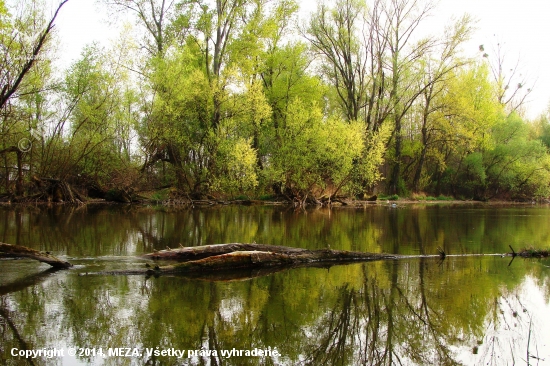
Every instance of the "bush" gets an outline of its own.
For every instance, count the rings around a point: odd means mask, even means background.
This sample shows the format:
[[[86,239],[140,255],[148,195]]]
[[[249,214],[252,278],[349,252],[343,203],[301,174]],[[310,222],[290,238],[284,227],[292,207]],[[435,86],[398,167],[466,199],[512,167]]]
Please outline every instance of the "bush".
[[[378,196],[378,200],[389,200],[393,201],[394,200],[398,200],[399,198],[400,197],[396,194],[387,196],[388,195],[381,194]]]

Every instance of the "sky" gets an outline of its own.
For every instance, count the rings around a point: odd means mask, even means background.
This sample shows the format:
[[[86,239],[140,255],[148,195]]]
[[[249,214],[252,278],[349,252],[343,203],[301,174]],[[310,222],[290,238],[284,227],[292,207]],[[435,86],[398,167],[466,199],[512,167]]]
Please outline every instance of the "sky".
[[[484,45],[485,50],[491,58],[498,42],[506,55],[505,60],[511,68],[519,61],[519,68],[522,75],[527,77],[528,85],[532,89],[527,106],[527,117],[534,118],[547,110],[550,100],[550,44],[545,40],[550,34],[550,0],[440,0],[431,17],[423,25],[435,33],[440,33],[446,24],[452,19],[467,13],[477,19],[477,30],[464,51],[470,56],[479,55],[479,45]],[[79,57],[81,50],[85,45],[95,41],[106,45],[118,36],[117,26],[120,22],[112,24],[113,16],[94,0],[70,0],[63,8],[57,19],[56,26],[60,37],[59,50],[59,62],[62,67],[68,65]],[[316,8],[316,0],[300,1],[301,17]],[[52,11],[59,0],[49,0]],[[331,0],[324,0],[329,5]]]

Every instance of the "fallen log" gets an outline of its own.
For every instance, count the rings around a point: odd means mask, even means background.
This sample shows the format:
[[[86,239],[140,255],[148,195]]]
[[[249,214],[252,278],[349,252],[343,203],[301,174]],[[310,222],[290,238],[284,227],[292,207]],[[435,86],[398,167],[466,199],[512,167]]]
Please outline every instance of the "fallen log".
[[[293,268],[308,265],[323,266],[337,263],[341,264],[362,261],[369,261],[387,259],[397,259],[403,256],[395,255],[374,253],[354,252],[326,249],[316,250],[261,244],[233,243],[229,244],[221,244],[193,247],[184,247],[177,249],[170,249],[148,254],[143,257],[156,260],[173,260],[181,263],[152,268],[115,271],[106,273],[127,275],[138,274],[154,275],[165,274],[202,274],[248,270],[253,270],[283,268]]]
[[[248,243],[229,243],[227,244],[218,244],[190,247],[183,247],[172,249],[168,248],[165,250],[157,251],[143,255],[144,258],[156,260],[172,260],[182,262],[206,258],[212,256],[226,254],[239,251],[254,251],[278,253],[295,254],[304,253],[313,251],[300,248],[264,244]]]
[[[265,275],[288,269],[300,267],[318,267],[327,268],[334,265],[381,260],[392,260],[410,258],[438,258],[443,261],[448,257],[481,256],[512,256],[512,254],[449,254],[442,252],[432,255],[404,255],[381,253],[355,252],[326,249],[313,250],[275,245],[239,243],[229,243],[190,247],[170,248],[143,255],[142,258],[161,262],[153,267],[147,263],[145,268],[101,272],[89,274],[149,275],[184,275],[188,277],[221,280],[249,278]],[[177,262],[179,263],[159,266],[159,264]]]
[[[4,243],[0,243],[0,257],[9,258],[28,258],[36,260],[41,262],[46,263],[55,268],[62,268],[64,269],[72,267],[71,263],[61,260],[47,252],[43,252],[39,251],[23,246],[8,244]]]

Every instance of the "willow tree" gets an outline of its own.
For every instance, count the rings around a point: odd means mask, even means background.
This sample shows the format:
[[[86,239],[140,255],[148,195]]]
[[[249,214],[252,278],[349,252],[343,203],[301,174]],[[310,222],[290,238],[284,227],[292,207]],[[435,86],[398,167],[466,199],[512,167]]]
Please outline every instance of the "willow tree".
[[[194,25],[196,19],[198,2],[194,1],[159,0],[100,0],[112,9],[132,15],[136,22],[141,46],[146,52],[141,55],[139,51],[120,59],[125,68],[134,71],[132,78],[138,83],[139,87],[127,93],[128,97],[133,94],[132,98],[141,98],[141,111],[133,118],[139,120],[135,124],[135,129],[139,137],[144,157],[142,172],[150,171],[150,167],[159,161],[163,162],[163,169],[165,173],[164,162],[171,164],[176,175],[178,187],[185,186],[182,171],[182,154],[184,149],[179,138],[179,134],[169,134],[179,122],[173,119],[175,114],[162,114],[163,105],[168,93],[173,92],[171,80],[167,82],[165,78],[159,76],[159,72],[167,71],[170,76],[174,74],[167,69],[179,58],[182,49],[185,45]],[[182,68],[189,68],[186,63]]]
[[[484,198],[491,198],[497,196],[525,199],[547,197],[550,191],[548,184],[550,180],[550,157],[543,143],[539,140],[529,136],[530,125],[521,119],[517,113],[511,113],[505,119],[501,119],[492,129],[492,145],[483,154],[483,163],[486,179]]]
[[[325,118],[319,105],[296,98],[289,106],[284,126],[280,126],[281,141],[280,146],[271,157],[269,167],[266,172],[274,182],[282,182],[283,187],[282,192],[288,199],[303,205],[307,202],[319,203],[319,200],[335,201],[337,193],[354,194],[362,191],[363,186],[357,187],[356,182],[374,184],[381,179],[378,168],[383,160],[385,145],[389,130],[385,128],[371,140],[371,144],[367,149],[363,143],[364,127],[360,121],[349,122],[336,115]]]
[[[365,144],[368,149],[369,140],[385,120],[393,120],[391,163],[393,167],[389,178],[389,190],[396,194],[400,187],[403,146],[403,121],[417,99],[431,83],[424,84],[419,80],[422,74],[419,65],[419,60],[434,47],[435,41],[432,36],[413,42],[416,37],[416,30],[434,7],[431,3],[418,0],[376,0],[369,8],[361,1],[341,0],[331,9],[322,4],[313,16],[306,35],[313,47],[321,57],[321,73],[333,86],[347,120],[362,120],[365,124]]]
[[[213,92],[212,96],[213,106],[213,111],[211,117],[211,126],[215,129],[219,124],[222,118],[221,111],[223,100],[223,95],[227,86],[227,80],[222,73],[231,62],[232,57],[232,45],[237,42],[250,13],[250,9],[258,5],[255,1],[245,0],[218,0],[212,8],[208,2],[200,2],[201,13],[197,25],[199,41],[205,60],[205,70]]]

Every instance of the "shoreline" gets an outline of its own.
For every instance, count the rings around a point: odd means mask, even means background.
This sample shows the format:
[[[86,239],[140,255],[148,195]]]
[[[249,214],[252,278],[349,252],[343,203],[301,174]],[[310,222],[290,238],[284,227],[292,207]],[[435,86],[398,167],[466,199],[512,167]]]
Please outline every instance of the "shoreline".
[[[122,206],[148,206],[181,207],[179,208],[189,207],[193,208],[198,207],[232,206],[286,206],[300,208],[294,202],[286,201],[254,200],[256,199],[244,200],[198,200],[186,201],[174,199],[162,200],[137,200],[133,202],[123,202],[109,201],[102,199],[92,199],[78,204],[69,202],[59,202],[37,201],[15,202],[8,201],[0,202],[0,206],[6,207],[15,206],[85,206],[89,205]],[[378,200],[374,201],[364,200],[344,200],[330,204],[317,205],[311,204],[305,206],[304,208],[353,208],[378,205],[381,206],[395,206],[420,204],[429,205],[475,205],[498,206],[534,206],[549,205],[550,201],[546,199],[538,201],[487,200],[489,201],[465,200],[459,200],[455,199],[449,200],[418,200],[407,198],[393,200]]]

